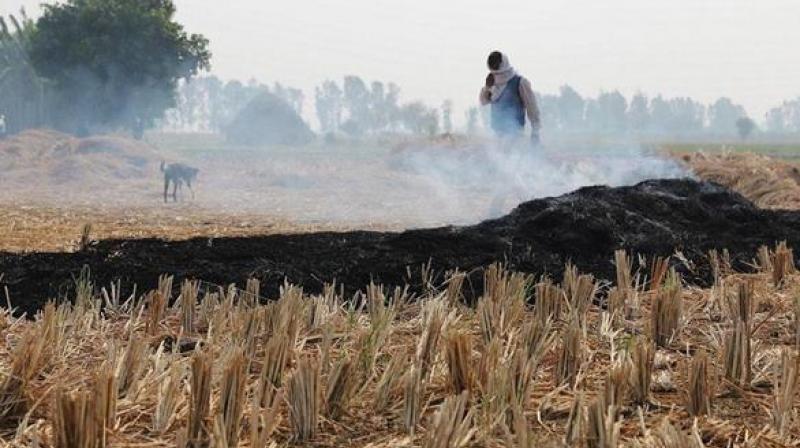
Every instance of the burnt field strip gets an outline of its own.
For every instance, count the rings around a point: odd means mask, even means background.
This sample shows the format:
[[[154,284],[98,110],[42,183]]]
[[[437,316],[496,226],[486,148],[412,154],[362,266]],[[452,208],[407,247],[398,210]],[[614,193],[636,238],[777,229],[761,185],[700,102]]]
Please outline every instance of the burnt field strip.
[[[180,278],[194,278],[223,285],[234,283],[241,285],[249,278],[260,279],[264,296],[275,297],[284,280],[304,287],[307,292],[319,292],[325,283],[336,281],[350,293],[372,281],[383,284],[420,286],[420,269],[429,262],[441,281],[446,271],[454,269],[473,273],[465,289],[481,291],[479,269],[500,260],[511,270],[560,278],[567,261],[603,280],[614,278],[613,250],[620,249],[649,258],[681,253],[683,257],[672,257],[672,262],[687,281],[705,286],[711,277],[706,255],[710,249],[728,249],[734,269],[746,270],[757,248],[786,240],[789,246],[800,247],[800,212],[760,210],[741,196],[715,184],[684,180],[650,180],[628,188],[587,187],[563,196],[525,202],[505,217],[471,226],[413,230],[400,233],[374,232],[321,233],[209,239],[203,238],[172,242],[155,239],[99,241],[80,253],[52,253],[0,254],[0,287],[7,287],[13,305],[20,311],[35,312],[49,299],[68,296],[74,288],[74,279],[85,265],[90,268],[94,285],[103,286],[119,279],[128,290],[135,284],[141,292],[154,288],[159,274],[171,274]]]

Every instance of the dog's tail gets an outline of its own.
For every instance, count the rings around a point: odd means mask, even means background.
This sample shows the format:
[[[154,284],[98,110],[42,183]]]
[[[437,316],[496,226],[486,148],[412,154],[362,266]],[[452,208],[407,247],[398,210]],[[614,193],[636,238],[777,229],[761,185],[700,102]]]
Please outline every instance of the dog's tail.
[[[160,171],[163,172],[165,171],[165,162],[163,159],[160,163]]]

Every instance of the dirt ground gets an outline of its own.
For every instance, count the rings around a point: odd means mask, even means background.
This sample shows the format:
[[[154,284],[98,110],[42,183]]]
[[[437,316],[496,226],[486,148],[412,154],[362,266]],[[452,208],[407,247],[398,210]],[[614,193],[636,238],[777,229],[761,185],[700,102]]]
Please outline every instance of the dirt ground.
[[[70,252],[76,250],[85,226],[90,225],[90,240],[155,238],[182,240],[198,237],[216,238],[226,236],[243,236],[304,233],[317,231],[348,230],[345,225],[301,223],[262,214],[241,214],[231,215],[219,211],[207,210],[188,204],[166,207],[154,206],[125,207],[77,205],[60,206],[52,204],[37,205],[23,201],[3,202],[3,221],[0,225],[0,252],[13,252],[20,253],[37,251],[56,252]],[[375,231],[387,228],[375,225]]]
[[[100,286],[121,280],[125,288],[150,288],[161,273],[169,273],[181,278],[194,278],[224,285],[237,282],[242,288],[249,277],[260,280],[268,297],[275,297],[285,279],[314,294],[321,291],[325,283],[337,282],[345,287],[348,295],[371,280],[393,286],[409,285],[419,289],[417,272],[429,262],[437,275],[456,268],[469,273],[471,295],[481,294],[480,271],[484,266],[503,259],[511,269],[535,275],[559,275],[568,261],[599,279],[611,280],[614,269],[609,257],[616,249],[624,249],[649,258],[680,253],[672,262],[688,283],[700,286],[711,283],[707,251],[728,249],[733,268],[748,271],[754,252],[762,245],[772,246],[784,240],[793,246],[800,246],[800,216],[795,212],[760,209],[721,186],[687,180],[651,180],[629,187],[586,187],[565,196],[528,201],[504,217],[471,226],[419,229],[400,232],[329,232],[246,237],[200,238],[184,241],[127,239],[99,241],[76,253],[0,254],[0,271],[6,274],[0,281],[21,311],[34,312],[46,299],[65,297],[80,270],[87,265]]]
[[[310,146],[302,148],[238,148],[208,136],[139,142],[116,136],[78,139],[51,131],[30,131],[0,142],[0,204],[7,219],[0,222],[0,251],[72,251],[86,223],[92,225],[92,239],[156,237],[177,240],[198,236],[212,237],[354,229],[389,230],[472,224],[507,213],[518,203],[535,197],[556,196],[588,184],[632,184],[650,177],[675,177],[682,174],[675,163],[640,155],[630,167],[628,152],[593,160],[580,151],[565,159],[558,151],[535,159],[505,154],[492,158],[480,140],[448,139],[412,141],[401,143],[383,141]],[[193,199],[184,188],[177,203],[163,204],[163,179],[158,167],[161,160],[183,162],[200,168]]]
[[[155,159],[141,168],[101,157],[61,183],[36,182],[38,170],[0,179],[0,284],[18,314],[0,308],[0,363],[9,374],[0,377],[0,445],[53,446],[57,438],[79,432],[90,439],[107,437],[110,446],[186,446],[187,428],[199,419],[197,445],[224,446],[232,435],[248,446],[442,447],[442,439],[468,447],[599,446],[668,447],[784,447],[800,445],[796,382],[786,381],[798,364],[796,350],[800,329],[800,283],[791,251],[757,251],[785,239],[794,247],[800,246],[800,218],[796,191],[790,164],[750,155],[708,154],[679,158],[699,175],[727,185],[762,208],[725,189],[688,180],[650,181],[631,188],[587,188],[570,195],[527,202],[508,215],[472,226],[403,232],[306,233],[322,230],[370,229],[391,230],[448,222],[450,217],[478,217],[493,197],[485,191],[425,222],[415,218],[442,207],[441,198],[424,196],[430,187],[418,172],[384,171],[374,156],[335,161],[336,155],[319,156],[308,167],[288,153],[243,169],[216,153],[193,160],[208,174],[196,200],[163,205]],[[668,263],[683,280],[674,328],[653,344],[667,313],[654,311],[680,280],[653,285],[655,256],[673,255]],[[542,320],[541,273],[561,283],[551,328],[528,326]],[[52,297],[70,297],[77,305],[49,306],[34,321],[16,318],[21,310],[32,316]],[[567,261],[600,282],[596,285],[562,277]],[[627,281],[613,258],[620,247],[633,256]],[[485,267],[498,259],[522,274],[489,275]],[[371,280],[388,285],[409,284],[414,297],[369,285]],[[194,395],[205,364],[209,397],[198,401]],[[75,167],[71,150],[43,166]],[[112,184],[100,168],[137,175]],[[275,389],[266,383],[268,364],[281,371]],[[90,223],[89,246],[77,252],[82,228]],[[388,185],[381,196],[388,207],[368,195],[374,185]],[[696,418],[688,409],[706,397],[709,407]],[[241,289],[217,287],[249,278],[260,280]],[[289,339],[286,357],[275,362],[277,342]],[[623,303],[612,302],[612,286],[625,287]],[[706,372],[692,376],[703,353],[708,355]],[[304,414],[315,416],[311,433],[303,435]],[[190,277],[202,280],[197,291],[178,283]],[[252,304],[255,296],[280,300],[269,305]],[[334,279],[346,282],[346,290],[324,286]],[[177,275],[175,285],[158,276],[166,272]],[[542,336],[547,342],[540,351],[530,344]],[[464,187],[468,193],[481,192],[477,181]],[[301,396],[309,381],[317,384],[309,396]],[[99,410],[88,419],[76,409]],[[66,148],[97,148],[78,141]],[[465,273],[448,277],[444,271],[456,268]],[[88,264],[92,278],[77,276]],[[649,359],[635,350],[653,350]],[[306,288],[288,287],[285,278]],[[739,287],[752,284],[752,295]],[[310,401],[313,409],[297,409]]]

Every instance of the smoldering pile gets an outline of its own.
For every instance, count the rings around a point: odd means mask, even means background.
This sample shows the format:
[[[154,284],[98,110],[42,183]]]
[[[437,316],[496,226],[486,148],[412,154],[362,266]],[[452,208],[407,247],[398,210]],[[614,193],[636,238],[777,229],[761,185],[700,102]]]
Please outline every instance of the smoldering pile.
[[[150,288],[159,274],[167,272],[182,278],[199,278],[219,284],[242,282],[251,276],[261,281],[268,296],[277,294],[279,285],[287,279],[311,292],[319,292],[325,283],[336,281],[350,291],[373,280],[389,285],[424,287],[415,281],[422,266],[429,266],[439,274],[456,269],[478,273],[482,267],[504,259],[511,269],[529,273],[559,275],[568,261],[601,279],[612,279],[614,269],[608,255],[620,248],[648,257],[673,255],[675,267],[690,283],[709,284],[712,270],[706,256],[709,250],[727,248],[735,269],[749,269],[756,248],[785,240],[794,247],[800,246],[800,212],[761,210],[743,197],[718,185],[687,180],[647,181],[631,187],[588,187],[563,196],[525,202],[505,217],[470,226],[412,230],[399,233],[358,231],[224,238],[197,238],[186,241],[166,241],[155,239],[101,241],[78,253],[0,254],[0,271],[5,273],[3,281],[20,309],[35,310],[47,299],[61,296],[84,266],[90,267],[100,285],[121,279],[124,284]],[[470,280],[470,288],[478,295],[482,287],[479,276]]]

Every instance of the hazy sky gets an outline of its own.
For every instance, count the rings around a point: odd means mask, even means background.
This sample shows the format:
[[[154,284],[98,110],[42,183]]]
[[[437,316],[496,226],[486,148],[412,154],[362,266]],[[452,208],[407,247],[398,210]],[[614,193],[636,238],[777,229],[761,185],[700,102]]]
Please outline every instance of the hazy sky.
[[[599,91],[618,89],[628,96],[637,91],[668,96],[690,96],[708,103],[725,95],[744,105],[759,122],[766,110],[784,100],[800,96],[800,0],[555,0],[547,2],[496,0],[492,1],[456,0],[288,0],[176,0],[179,19],[189,31],[205,34],[211,40],[213,72],[223,78],[255,79],[270,83],[276,80],[305,89],[308,98],[313,95],[313,87],[326,78],[340,78],[346,74],[358,74],[368,80],[393,80],[403,88],[403,100],[421,99],[434,106],[451,97],[460,111],[474,103],[485,74],[485,57],[492,48],[509,53],[513,65],[533,82],[535,89],[548,94],[567,82],[584,95],[596,95]],[[35,16],[39,0],[0,0],[0,13],[11,13],[24,4]]]

